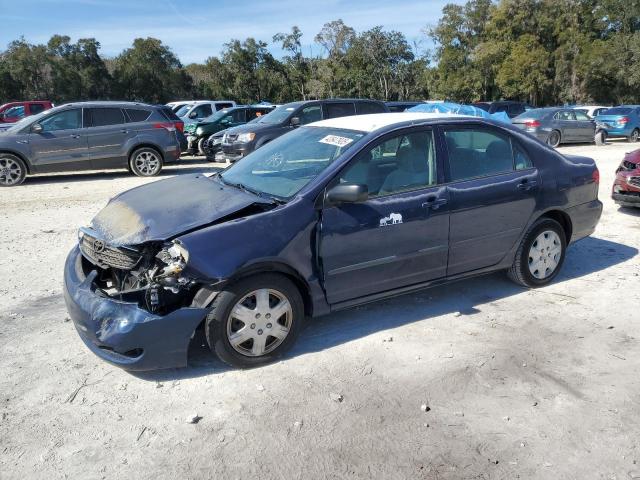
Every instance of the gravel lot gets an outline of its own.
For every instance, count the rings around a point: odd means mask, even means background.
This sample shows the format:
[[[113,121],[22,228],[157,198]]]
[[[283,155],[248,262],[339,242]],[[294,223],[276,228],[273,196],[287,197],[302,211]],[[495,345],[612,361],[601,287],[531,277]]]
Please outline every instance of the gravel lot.
[[[63,261],[76,239],[76,227],[87,224],[113,194],[149,181],[120,172],[32,177],[22,187],[0,190],[0,299],[0,478],[140,478],[311,479],[315,478],[456,479],[617,479],[640,478],[640,256],[640,212],[616,207],[608,197],[615,170],[630,144],[619,142],[604,147],[564,146],[562,152],[594,156],[600,169],[604,215],[594,236],[571,246],[560,278],[549,287],[533,291],[518,288],[501,273],[460,282],[310,321],[297,346],[283,362],[249,371],[232,371],[210,356],[199,335],[193,343],[189,368],[133,375],[102,362],[84,347],[67,317],[61,292]],[[220,166],[191,159],[165,170],[164,175],[215,170]],[[202,418],[194,425],[187,420],[196,415]]]

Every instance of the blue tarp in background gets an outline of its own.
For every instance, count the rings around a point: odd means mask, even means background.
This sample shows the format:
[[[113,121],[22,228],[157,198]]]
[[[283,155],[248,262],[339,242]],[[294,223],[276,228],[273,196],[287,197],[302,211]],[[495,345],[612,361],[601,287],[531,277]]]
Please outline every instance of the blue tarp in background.
[[[510,119],[506,113],[507,112],[499,112],[491,114],[477,107],[448,102],[441,102],[437,103],[426,103],[417,105],[406,110],[410,112],[439,113],[444,113],[458,115],[465,115],[491,119],[495,121],[506,123],[511,123]]]

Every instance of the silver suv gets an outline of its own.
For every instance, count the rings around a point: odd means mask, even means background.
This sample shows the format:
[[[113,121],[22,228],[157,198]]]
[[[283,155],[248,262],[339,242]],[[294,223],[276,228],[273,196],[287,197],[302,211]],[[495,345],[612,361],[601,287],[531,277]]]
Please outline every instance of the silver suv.
[[[7,130],[0,132],[0,186],[14,186],[22,183],[27,174],[63,171],[127,168],[137,176],[154,176],[160,172],[164,163],[177,160],[180,155],[178,136],[185,124],[167,107],[128,102],[80,102],[64,105],[24,119]]]

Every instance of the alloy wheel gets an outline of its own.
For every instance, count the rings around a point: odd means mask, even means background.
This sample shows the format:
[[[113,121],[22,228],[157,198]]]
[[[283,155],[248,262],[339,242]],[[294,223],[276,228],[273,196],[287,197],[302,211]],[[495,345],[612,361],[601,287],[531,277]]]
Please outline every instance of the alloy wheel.
[[[138,171],[143,175],[147,176],[151,176],[155,174],[160,169],[161,165],[160,159],[153,152],[147,151],[143,151],[138,154],[134,159],[134,163]]]
[[[20,181],[22,174],[22,168],[20,164],[11,158],[3,157],[5,158],[0,158],[0,181],[3,185],[8,186],[13,185]]]
[[[528,265],[530,273],[537,279],[542,280],[552,275],[555,271],[560,261],[562,254],[562,244],[559,235],[555,232],[551,230],[546,230],[539,234],[533,242],[530,248],[528,258]]]
[[[265,355],[275,350],[288,336],[293,320],[293,309],[289,301],[282,293],[272,289],[260,289],[248,293],[234,305],[227,321],[227,338],[234,350],[243,355],[254,357]]]

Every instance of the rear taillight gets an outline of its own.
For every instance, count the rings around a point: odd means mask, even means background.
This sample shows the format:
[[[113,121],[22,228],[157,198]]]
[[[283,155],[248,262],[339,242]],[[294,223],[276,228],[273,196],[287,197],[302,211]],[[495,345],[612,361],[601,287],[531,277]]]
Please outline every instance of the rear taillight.
[[[158,122],[153,125],[154,128],[163,128],[170,132],[176,131],[177,127],[173,122]]]
[[[181,132],[184,132],[184,123],[180,121],[176,121],[175,123],[174,121],[175,127],[176,129]]]
[[[599,170],[596,167],[592,173],[592,179],[594,183],[599,184],[600,178]]]
[[[618,120],[618,123],[625,124],[629,122],[629,118],[627,117],[623,117]]]
[[[533,128],[540,127],[541,125],[541,123],[537,120],[528,120],[524,123],[527,128]]]

